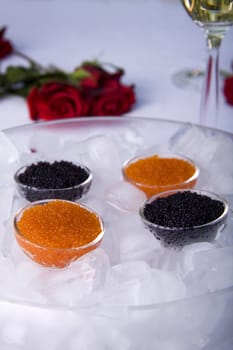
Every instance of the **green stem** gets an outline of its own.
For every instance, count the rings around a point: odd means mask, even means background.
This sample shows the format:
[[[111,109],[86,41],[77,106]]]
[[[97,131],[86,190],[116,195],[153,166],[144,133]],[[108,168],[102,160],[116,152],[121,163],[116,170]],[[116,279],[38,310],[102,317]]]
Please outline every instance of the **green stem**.
[[[39,63],[30,57],[23,53],[15,49],[14,50],[14,54],[24,59],[30,63],[30,64],[39,68],[39,69],[43,69],[44,67]]]

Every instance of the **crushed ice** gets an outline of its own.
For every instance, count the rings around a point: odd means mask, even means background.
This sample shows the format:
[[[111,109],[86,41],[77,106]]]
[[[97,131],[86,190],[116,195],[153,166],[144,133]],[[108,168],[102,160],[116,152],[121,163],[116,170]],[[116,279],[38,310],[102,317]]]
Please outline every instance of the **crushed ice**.
[[[50,307],[97,307],[105,313],[122,317],[124,307],[166,303],[194,296],[203,295],[233,286],[233,220],[230,212],[227,228],[217,241],[210,243],[197,243],[184,247],[181,252],[163,249],[157,240],[145,229],[138,215],[138,210],[146,196],[136,188],[124,181],[121,171],[122,164],[128,159],[138,154],[143,143],[139,133],[128,129],[115,138],[101,134],[78,142],[68,140],[63,144],[52,135],[42,140],[39,134],[32,135],[28,146],[29,152],[19,155],[17,150],[4,134],[0,134],[0,149],[6,148],[8,152],[0,152],[0,162],[4,170],[0,178],[0,203],[1,219],[0,226],[2,234],[0,240],[0,298]],[[26,203],[16,194],[12,178],[15,170],[19,165],[46,158],[49,149],[51,157],[81,162],[92,170],[94,175],[93,186],[83,202],[96,211],[103,217],[106,232],[102,246],[73,263],[70,267],[62,270],[47,269],[37,265],[27,258],[18,247],[13,236],[12,219],[16,210]],[[187,156],[196,161],[202,171],[197,187],[225,195],[233,206],[233,139],[227,135],[204,133],[201,129],[191,126],[181,133],[176,134],[171,140],[169,147],[171,151],[178,152]],[[203,320],[208,311],[212,319],[204,334],[201,328],[202,323],[193,324],[193,341],[175,336],[171,341],[162,336],[158,341],[159,349],[176,349],[170,345],[178,344],[180,349],[190,350],[202,349],[209,341],[208,334],[215,327],[216,321],[223,311],[221,306],[217,305],[214,310],[211,303],[206,302],[202,307],[195,307],[195,312],[203,314]],[[3,311],[1,323],[5,316],[7,321],[0,331],[0,339],[6,346],[15,346],[20,349],[25,340],[29,349],[32,343],[32,337],[26,332],[29,325],[25,319],[25,326],[16,317],[11,323]],[[69,321],[72,335],[65,348],[72,350],[80,347],[87,349],[94,344],[96,349],[108,349],[110,340],[102,335],[88,339],[86,327],[82,329],[82,336],[72,332],[73,319]],[[131,342],[121,334],[120,349],[131,350]],[[51,340],[50,349],[60,349],[58,342]],[[58,319],[55,327],[59,333],[61,325]],[[161,326],[165,320],[162,315],[159,321]],[[97,327],[96,320],[90,326]],[[170,317],[175,317],[171,308]],[[153,330],[148,327],[148,336]],[[111,337],[118,338],[118,332]],[[36,349],[43,345],[43,339]],[[135,350],[143,348],[134,345]],[[49,326],[49,322],[44,329],[44,333]],[[149,344],[145,349],[152,349]],[[159,149],[165,149],[162,144]],[[182,323],[183,329],[187,325]]]

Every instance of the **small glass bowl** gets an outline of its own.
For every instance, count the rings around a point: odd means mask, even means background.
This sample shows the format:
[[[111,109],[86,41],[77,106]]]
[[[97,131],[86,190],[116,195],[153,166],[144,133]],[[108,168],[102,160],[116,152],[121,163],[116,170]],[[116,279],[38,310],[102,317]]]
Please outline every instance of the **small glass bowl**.
[[[30,186],[22,183],[19,178],[20,174],[24,173],[24,171],[32,164],[25,165],[19,168],[15,173],[14,178],[19,194],[30,202],[32,202],[47,199],[62,199],[66,200],[75,201],[85,196],[89,190],[92,183],[92,179],[93,177],[90,169],[83,165],[78,163],[74,164],[84,169],[88,176],[86,180],[81,183],[71,187],[62,188],[54,189],[43,189],[36,187]]]
[[[140,216],[146,228],[153,234],[156,239],[160,241],[162,246],[169,247],[173,247],[180,248],[188,244],[199,242],[209,242],[214,241],[218,233],[222,232],[226,226],[226,223],[229,210],[229,206],[226,200],[216,194],[207,191],[197,190],[190,190],[178,189],[180,190],[167,191],[153,196],[145,201],[141,207],[139,211]],[[159,225],[151,222],[145,217],[144,212],[146,205],[151,203],[155,201],[160,198],[169,196],[174,194],[178,192],[185,192],[185,191],[207,196],[212,199],[217,200],[223,203],[224,207],[224,211],[219,217],[214,220],[201,225],[190,227],[168,227]]]
[[[182,189],[187,189],[192,188],[195,186],[199,176],[199,169],[195,163],[191,160],[183,155],[167,152],[161,153],[152,153],[139,156],[130,159],[124,163],[122,168],[122,172],[124,179],[145,193],[148,198],[158,193],[164,192],[169,190]],[[192,176],[182,182],[172,184],[164,185],[150,185],[143,183],[138,182],[131,178],[126,174],[126,170],[128,166],[142,159],[149,158],[156,155],[160,158],[173,158],[183,160],[189,163],[193,166],[195,170]]]
[[[87,207],[78,203],[71,203],[81,207],[96,215],[99,221],[101,229],[94,240],[84,245],[73,248],[54,248],[42,246],[30,241],[20,230],[17,223],[23,214],[25,210],[34,207],[32,206],[43,205],[54,200],[44,200],[31,203],[30,203],[21,209],[17,212],[14,218],[14,225],[15,237],[18,244],[25,254],[31,259],[35,262],[46,267],[57,268],[63,268],[68,266],[74,261],[85,254],[97,248],[100,244],[103,238],[104,234],[104,227],[102,219],[97,213],[91,210]],[[66,202],[70,202],[72,201],[64,201]]]

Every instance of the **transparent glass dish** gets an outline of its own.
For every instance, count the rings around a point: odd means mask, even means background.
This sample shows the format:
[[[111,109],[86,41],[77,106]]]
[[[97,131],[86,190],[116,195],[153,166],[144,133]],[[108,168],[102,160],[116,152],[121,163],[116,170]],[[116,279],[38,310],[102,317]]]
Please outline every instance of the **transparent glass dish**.
[[[64,274],[59,283],[50,290],[50,299],[39,298],[26,295],[17,291],[10,285],[6,293],[0,288],[0,322],[2,326],[0,337],[0,345],[22,349],[31,350],[32,346],[37,350],[48,347],[63,350],[65,343],[66,348],[70,350],[81,346],[88,350],[94,348],[102,349],[115,343],[117,348],[140,349],[154,350],[157,346],[161,349],[212,350],[227,350],[232,349],[233,341],[232,335],[233,283],[215,291],[209,289],[198,295],[186,297],[167,302],[150,302],[135,304],[134,294],[126,303],[110,304],[106,305],[103,299],[93,299],[93,293],[88,294],[89,298],[79,303],[68,303],[69,289],[65,295],[67,302],[63,305],[58,297],[55,301],[51,296],[56,293],[60,297],[60,290],[64,283]],[[117,141],[118,146],[127,149],[129,137],[135,137],[138,145],[143,140],[144,149],[151,149],[156,144],[164,145],[169,149],[177,135],[183,135],[192,128],[203,135],[207,140],[210,135],[214,145],[218,139],[232,142],[233,134],[192,124],[161,119],[125,116],[119,117],[78,118],[35,123],[4,130],[4,133],[16,147],[20,154],[30,151],[28,146],[32,137],[36,132],[43,139],[48,134],[56,135],[57,139],[63,142],[86,140],[101,135],[106,136]],[[15,241],[11,231],[7,226],[7,237],[9,246],[13,245],[12,255],[6,253],[6,258],[1,257],[1,277],[4,264],[9,261],[7,265],[18,267],[18,260],[25,268],[26,262],[37,268],[31,284],[25,284],[24,277],[31,266],[21,275],[21,282],[20,286],[24,285],[30,291],[34,285],[41,277],[41,269],[47,272],[42,282],[46,282],[47,273],[52,272],[52,280],[55,273],[64,273],[68,280],[71,276],[72,263],[66,270],[45,269],[29,261],[23,254],[14,256],[18,247],[14,247]],[[106,231],[113,225],[121,232],[117,220],[108,220],[105,225],[106,232],[100,249],[96,249],[93,253],[104,252],[110,258],[111,266],[119,263],[118,256],[118,236]],[[227,248],[222,248],[231,252],[232,242],[233,223],[232,214],[228,216],[226,231],[221,235]],[[233,202],[232,191],[224,186],[226,190],[224,194],[232,209]],[[14,196],[14,210],[23,206],[24,202],[22,197]],[[128,148],[128,152],[123,160],[128,159],[136,153],[134,149]],[[77,282],[74,292],[77,296],[81,289],[80,278]],[[232,171],[232,157],[224,156],[228,162],[228,170]],[[126,231],[134,236],[133,225],[128,225]],[[130,216],[120,213],[121,219],[125,220]],[[79,270],[75,262],[75,280]],[[113,291],[120,291],[120,298],[124,290],[119,285],[119,289]],[[222,167],[221,181],[225,181]],[[10,333],[18,335],[15,340]],[[152,241],[158,246],[156,241],[152,236]],[[97,292],[100,285],[95,285]],[[88,276],[84,276],[89,283]],[[3,278],[0,284],[3,287]],[[15,323],[11,326],[10,320]],[[226,278],[224,273],[221,278]],[[96,269],[98,274],[98,262]]]
[[[37,244],[29,240],[23,233],[18,226],[18,222],[22,216],[25,211],[33,207],[40,205],[40,206],[49,202],[51,202],[54,200],[44,200],[40,201],[37,201],[29,204],[23,208],[15,215],[14,220],[14,227],[15,235],[17,242],[20,247],[29,258],[43,266],[57,268],[63,268],[69,265],[80,257],[89,252],[97,248],[100,244],[104,235],[104,228],[102,220],[96,213],[85,206],[81,205],[77,203],[72,203],[85,209],[89,212],[97,216],[100,224],[101,230],[100,232],[97,232],[95,239],[88,243],[80,246],[69,248],[54,248]],[[68,200],[63,202],[69,202]]]
[[[93,177],[91,172],[89,168],[77,162],[74,164],[84,169],[88,177],[81,183],[71,187],[59,188],[54,189],[48,188],[40,188],[27,185],[22,183],[19,178],[20,174],[24,173],[27,168],[31,164],[20,167],[15,173],[14,178],[19,194],[26,199],[31,202],[47,199],[61,199],[73,201],[79,200],[87,194],[91,186]]]
[[[193,188],[195,186],[199,176],[199,169],[197,165],[193,161],[186,157],[182,155],[174,153],[168,152],[164,152],[162,153],[152,153],[146,154],[132,158],[125,162],[123,166],[122,171],[124,179],[141,190],[149,197],[150,197],[158,193],[168,191],[168,190],[183,189]],[[132,164],[145,159],[152,157],[152,156],[156,155],[160,158],[172,158],[185,161],[193,166],[194,172],[192,176],[181,182],[173,183],[169,183],[164,185],[158,184],[151,185],[144,182],[139,182],[132,178],[127,175],[126,170]],[[143,172],[143,166],[140,171]]]
[[[225,227],[229,210],[229,206],[226,200],[218,195],[207,191],[197,190],[184,190],[181,189],[177,190],[163,192],[149,198],[145,202],[139,210],[140,216],[146,228],[153,234],[156,239],[160,241],[163,246],[170,247],[182,247],[189,244],[200,242],[209,242],[213,241],[216,237],[218,233],[223,231]],[[217,200],[223,203],[224,209],[221,215],[214,220],[201,225],[190,227],[168,227],[159,225],[152,222],[148,220],[145,216],[144,211],[146,206],[151,203],[161,198],[167,197],[174,194],[178,192],[187,192],[187,191],[201,195],[206,196],[214,200]]]

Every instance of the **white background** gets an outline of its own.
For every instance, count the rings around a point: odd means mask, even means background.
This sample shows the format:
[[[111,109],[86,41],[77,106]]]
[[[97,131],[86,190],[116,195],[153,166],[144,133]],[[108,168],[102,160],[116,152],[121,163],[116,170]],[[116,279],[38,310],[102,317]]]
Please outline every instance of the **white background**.
[[[180,88],[175,85],[172,80],[174,73],[184,68],[205,67],[206,49],[204,36],[202,30],[193,23],[185,12],[179,0],[58,0],[0,0],[0,24],[8,26],[7,36],[18,49],[45,65],[52,63],[66,70],[72,70],[84,60],[97,58],[105,62],[111,62],[122,67],[127,71],[123,82],[136,84],[137,102],[130,115],[157,118],[187,121],[198,123],[201,90],[197,88]],[[26,102],[20,97],[9,97],[0,100],[0,129],[30,123]],[[233,59],[233,28],[227,34],[222,45],[220,59],[220,66],[230,72]],[[233,107],[226,104],[221,91],[220,96],[220,105],[219,128],[233,132]],[[11,58],[4,61],[2,68],[11,63],[23,63],[18,59]]]

